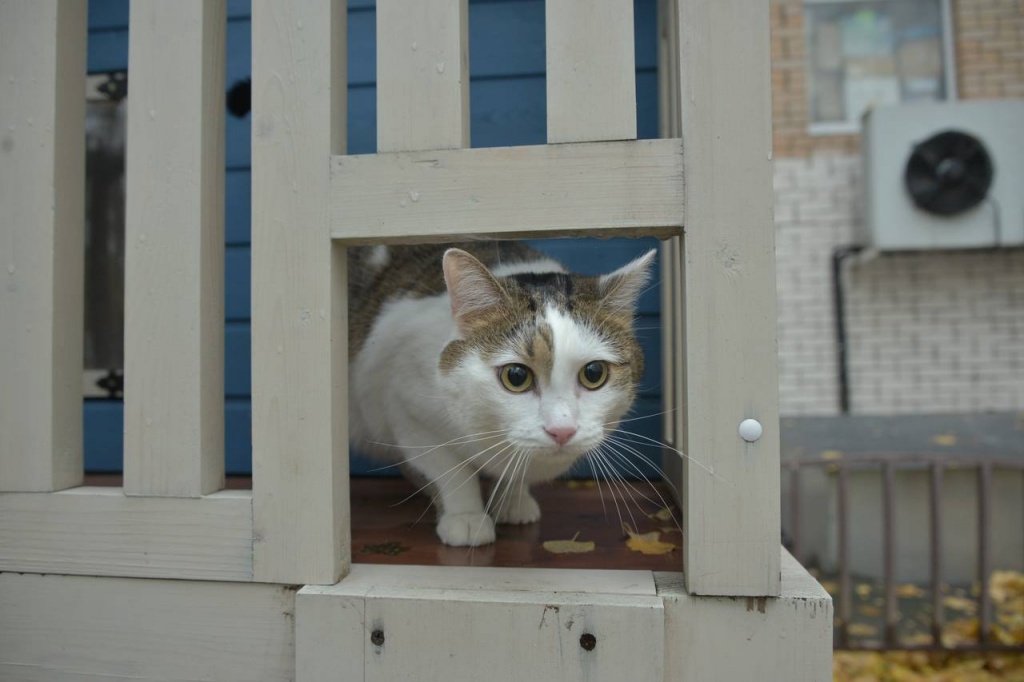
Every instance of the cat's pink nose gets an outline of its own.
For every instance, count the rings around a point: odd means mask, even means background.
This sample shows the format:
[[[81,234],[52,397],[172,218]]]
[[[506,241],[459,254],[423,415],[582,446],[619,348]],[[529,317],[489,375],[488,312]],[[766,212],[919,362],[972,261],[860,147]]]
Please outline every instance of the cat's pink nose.
[[[546,426],[545,430],[555,441],[559,445],[563,445],[573,437],[577,431],[576,426],[556,426],[554,427]]]

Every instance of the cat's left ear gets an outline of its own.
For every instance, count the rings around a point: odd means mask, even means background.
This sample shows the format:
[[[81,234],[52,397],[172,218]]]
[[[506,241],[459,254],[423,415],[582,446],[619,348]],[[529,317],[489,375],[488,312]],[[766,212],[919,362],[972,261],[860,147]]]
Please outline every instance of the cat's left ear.
[[[635,308],[638,298],[644,290],[650,278],[651,272],[651,267],[656,255],[656,250],[652,249],[633,261],[609,274],[603,275],[599,278],[599,290],[603,300],[602,306],[613,311],[631,311]]]
[[[502,286],[486,267],[476,258],[467,252],[456,248],[450,248],[445,253],[443,259],[443,272],[451,303],[452,315],[460,329],[464,331],[476,315],[507,302],[507,294]]]

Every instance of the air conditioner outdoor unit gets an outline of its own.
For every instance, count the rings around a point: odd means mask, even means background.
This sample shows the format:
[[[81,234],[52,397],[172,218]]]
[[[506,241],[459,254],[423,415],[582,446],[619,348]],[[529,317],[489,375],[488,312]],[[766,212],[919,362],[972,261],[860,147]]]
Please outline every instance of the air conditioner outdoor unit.
[[[864,116],[862,145],[865,207],[863,245],[880,250],[983,248],[1024,245],[1024,100],[958,102],[877,107]]]

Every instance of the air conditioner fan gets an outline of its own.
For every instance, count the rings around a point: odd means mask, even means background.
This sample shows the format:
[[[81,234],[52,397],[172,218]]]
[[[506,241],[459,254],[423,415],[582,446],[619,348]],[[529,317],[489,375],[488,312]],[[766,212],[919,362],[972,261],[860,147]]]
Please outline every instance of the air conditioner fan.
[[[969,133],[947,129],[915,145],[906,165],[904,176],[906,188],[915,205],[922,210],[935,215],[950,216],[964,212],[976,206],[985,199],[993,182],[994,168],[991,155],[979,139]]]

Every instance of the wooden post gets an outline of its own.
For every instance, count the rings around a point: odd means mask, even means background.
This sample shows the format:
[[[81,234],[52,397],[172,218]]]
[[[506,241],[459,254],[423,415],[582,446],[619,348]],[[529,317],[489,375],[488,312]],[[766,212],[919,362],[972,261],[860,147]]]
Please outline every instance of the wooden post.
[[[377,147],[380,152],[406,151],[430,149],[456,149],[470,146],[469,101],[468,26],[467,0],[378,0],[376,7],[377,33]]]
[[[633,5],[632,0],[549,0],[545,3],[546,25],[546,41],[547,139],[549,143],[636,139],[636,100]]]
[[[86,49],[86,3],[78,0],[41,0],[25,3],[12,0],[0,4],[0,311],[0,491],[52,491],[80,485],[83,473],[82,444],[84,148],[84,88]]]
[[[780,589],[780,490],[776,339],[776,305],[771,146],[769,4],[738,0],[680,1],[678,11],[681,125],[686,198],[681,258],[684,266],[684,366],[676,377],[685,387],[685,414],[677,423],[682,449],[690,457],[684,464],[685,579],[689,593],[737,596],[776,596]],[[753,443],[740,438],[739,424],[748,418],[759,421],[764,433]]]
[[[224,79],[226,13],[224,0],[166,3],[159,0],[136,0],[131,7],[129,65],[131,76],[126,154],[125,382],[125,493],[130,495],[196,497],[221,489],[224,481],[224,408],[223,365],[224,341]]]
[[[259,0],[253,3],[252,243],[253,265],[252,319],[254,576],[257,581],[324,584],[336,582],[347,572],[350,561],[350,543],[347,423],[347,318],[345,249],[331,246],[328,215],[330,155],[344,153],[346,129],[346,7],[344,2]]]

